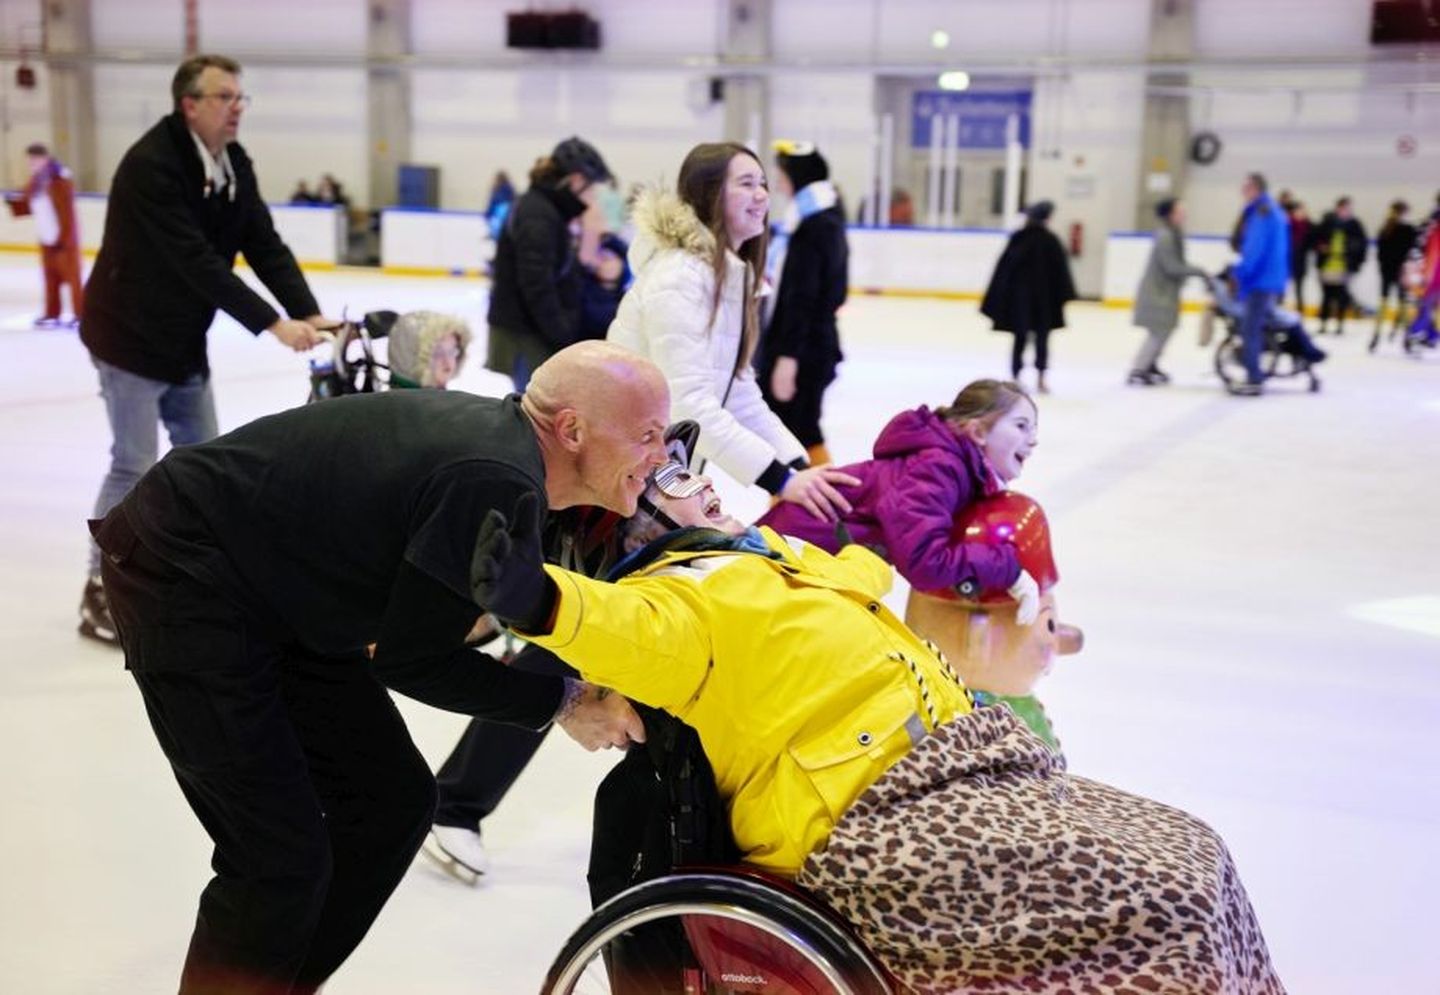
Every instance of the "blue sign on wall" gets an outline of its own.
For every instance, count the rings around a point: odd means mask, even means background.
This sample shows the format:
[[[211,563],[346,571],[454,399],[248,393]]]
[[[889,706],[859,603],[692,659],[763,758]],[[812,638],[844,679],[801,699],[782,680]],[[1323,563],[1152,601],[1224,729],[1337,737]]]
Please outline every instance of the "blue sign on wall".
[[[965,91],[918,91],[914,93],[912,103],[912,148],[927,148],[931,145],[931,127],[941,128],[945,119],[952,115],[959,116],[959,148],[964,149],[1001,149],[1005,147],[1006,123],[1010,114],[1019,114],[1019,139],[1022,147],[1028,148],[1030,144],[1030,115],[1032,95],[1030,90],[973,92]]]

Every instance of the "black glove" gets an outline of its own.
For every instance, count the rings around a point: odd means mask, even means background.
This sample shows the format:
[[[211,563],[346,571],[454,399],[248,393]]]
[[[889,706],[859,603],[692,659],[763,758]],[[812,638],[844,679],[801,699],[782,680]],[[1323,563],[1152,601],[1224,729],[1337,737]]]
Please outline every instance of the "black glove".
[[[499,510],[488,511],[477,536],[470,571],[472,597],[476,603],[508,625],[524,632],[538,632],[546,627],[556,595],[553,583],[544,572],[539,523],[540,509],[538,495],[528,491],[517,500],[509,520]]]

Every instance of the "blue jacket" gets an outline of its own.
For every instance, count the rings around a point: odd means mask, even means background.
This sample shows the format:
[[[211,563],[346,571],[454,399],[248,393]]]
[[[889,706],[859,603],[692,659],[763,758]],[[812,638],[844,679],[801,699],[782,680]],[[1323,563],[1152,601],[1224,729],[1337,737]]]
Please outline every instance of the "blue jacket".
[[[1242,299],[1252,292],[1259,291],[1283,294],[1290,274],[1289,219],[1269,193],[1257,197],[1245,207],[1241,222],[1240,259],[1234,269],[1238,296]]]

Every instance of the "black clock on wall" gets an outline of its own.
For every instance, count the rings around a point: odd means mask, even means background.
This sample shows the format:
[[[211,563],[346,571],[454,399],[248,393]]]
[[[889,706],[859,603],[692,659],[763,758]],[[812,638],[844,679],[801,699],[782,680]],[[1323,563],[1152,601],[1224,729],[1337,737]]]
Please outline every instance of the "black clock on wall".
[[[1199,164],[1207,165],[1216,161],[1220,154],[1222,147],[1221,139],[1212,131],[1202,131],[1193,136],[1190,149],[1190,156],[1193,161]]]

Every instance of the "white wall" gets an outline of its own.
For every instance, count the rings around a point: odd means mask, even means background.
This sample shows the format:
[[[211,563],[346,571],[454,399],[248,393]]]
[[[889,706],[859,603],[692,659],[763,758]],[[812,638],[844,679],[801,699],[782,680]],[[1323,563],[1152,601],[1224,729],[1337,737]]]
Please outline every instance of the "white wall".
[[[511,52],[505,46],[505,14],[510,11],[583,9],[602,24],[602,51],[606,56],[677,55],[714,52],[718,43],[721,8],[719,0],[587,0],[583,2],[518,2],[514,0],[411,0],[413,47],[420,54],[471,54],[494,56]],[[585,53],[573,53],[567,57],[579,63],[591,57]]]
[[[441,167],[441,205],[454,210],[483,209],[495,170],[505,169],[521,190],[531,165],[561,139],[575,133],[595,143],[624,189],[634,182],[673,181],[681,159],[694,143],[721,138],[724,108],[703,99],[710,70],[654,69],[594,71],[595,55],[574,53],[554,58],[543,55],[522,56],[519,70],[422,69],[412,74],[412,162]],[[580,5],[602,23],[603,59],[615,62],[715,53],[720,12],[717,0],[596,0]],[[423,0],[412,4],[412,43],[417,56],[474,56],[479,59],[515,56],[505,45],[505,13],[527,7],[507,0]]]
[[[1222,0],[1194,0],[1195,55],[1205,58],[1287,56],[1324,56],[1365,57],[1372,52],[1369,40],[1372,0]]]
[[[725,0],[591,0],[581,5],[603,24],[602,52],[518,55],[504,48],[505,13],[510,9],[567,7],[563,0],[412,0],[412,39],[417,59],[433,63],[412,73],[412,161],[441,167],[443,205],[464,211],[483,207],[494,171],[506,168],[522,187],[530,164],[566,134],[581,133],[599,147],[623,183],[671,181],[687,148],[722,135],[725,113],[705,96],[722,36]],[[1216,129],[1226,146],[1217,164],[1191,167],[1185,191],[1195,233],[1225,233],[1235,214],[1240,176],[1257,168],[1319,209],[1348,192],[1372,228],[1391,197],[1404,195],[1419,210],[1430,204],[1440,173],[1440,92],[1407,99],[1393,88],[1407,82],[1440,82],[1440,65],[1386,66],[1386,53],[1368,46],[1369,0],[1195,0],[1195,55],[1205,60],[1326,58],[1351,67],[1276,68],[1263,76],[1216,68],[1193,74],[1192,126]],[[1148,46],[1149,0],[772,0],[774,58],[782,67],[770,76],[772,134],[818,141],[852,209],[860,200],[872,147],[877,86],[871,65],[931,62],[972,68],[981,60],[1137,60]],[[359,204],[368,202],[365,51],[366,0],[199,0],[202,47],[294,60],[285,66],[251,64],[243,83],[256,99],[241,129],[268,200],[285,199],[297,179],[335,172]],[[1088,245],[1074,265],[1082,291],[1102,293],[1105,232],[1132,228],[1145,83],[1141,71],[1080,65],[1059,74],[1037,71],[1029,195],[1057,201],[1056,231],[1083,223]],[[110,64],[95,67],[98,173],[107,180],[125,149],[169,108],[171,64]],[[183,30],[183,0],[92,0],[94,43],[99,49],[179,53]],[[0,63],[0,159],[18,184],[24,143],[50,138],[46,73],[35,92],[14,92],[12,67]],[[40,0],[0,0],[0,33],[13,45],[40,19]],[[1413,158],[1397,155],[1396,141],[1407,134],[1419,143]],[[349,69],[308,64],[331,57],[357,59]],[[947,50],[930,46],[936,29],[950,33]],[[495,60],[518,60],[520,69],[495,69]]]
[[[849,214],[854,217],[867,183],[867,171],[875,134],[875,79],[868,74],[842,73],[777,74],[771,81],[771,133],[776,138],[808,140],[815,143],[831,166],[831,178],[840,190]],[[766,163],[769,169],[771,161],[767,154]],[[783,209],[777,199],[776,210]]]
[[[41,142],[53,148],[54,139],[50,115],[50,90],[47,67],[40,63],[28,63],[36,73],[36,87],[31,90],[22,90],[15,86],[15,71],[20,65],[19,61],[0,60],[0,186],[7,188],[23,186],[29,176],[25,148],[33,142]]]
[[[1357,214],[1373,232],[1394,197],[1407,198],[1418,215],[1431,205],[1440,180],[1440,94],[1424,93],[1409,99],[1395,88],[1437,79],[1436,70],[1417,62],[1406,66],[1382,65],[1390,54],[1369,44],[1370,0],[1202,0],[1195,8],[1196,55],[1203,58],[1300,57],[1369,62],[1346,69],[1281,69],[1245,80],[1245,89],[1232,73],[1197,73],[1192,85],[1215,88],[1212,95],[1196,94],[1191,105],[1191,127],[1215,130],[1224,145],[1219,161],[1209,166],[1190,165],[1186,192],[1193,232],[1227,233],[1239,208],[1239,184],[1247,171],[1261,171],[1274,189],[1291,188],[1316,217],[1343,193],[1354,197]],[[1406,158],[1397,153],[1397,141],[1408,134],[1419,143],[1415,156]]]
[[[275,229],[302,265],[334,266],[343,258],[347,222],[338,208],[307,205],[271,204],[270,208]],[[76,199],[76,219],[82,252],[92,256],[101,244],[108,202],[106,195],[81,193]],[[15,217],[8,210],[0,212],[0,249],[10,251],[35,249],[36,239],[33,218],[29,216]]]
[[[504,168],[522,191],[531,165],[564,137],[577,133],[595,144],[624,189],[634,182],[673,181],[684,154],[695,142],[720,139],[723,128],[723,108],[694,102],[691,74],[647,72],[597,74],[546,70],[497,71],[421,70],[412,74],[412,162],[441,167],[441,204],[449,209],[472,210],[484,208],[494,171]]]
[[[1147,35],[1150,0],[894,0],[774,0],[774,53],[781,58],[832,58],[935,61],[946,57],[1043,55],[1069,52],[1090,55],[1131,53],[1143,49]],[[940,52],[931,46],[931,35],[936,29],[949,33],[950,47]]]
[[[1306,90],[1303,76],[1275,77],[1276,87],[1295,81],[1296,89],[1262,93],[1217,92],[1211,113],[1197,115],[1225,143],[1219,161],[1209,166],[1190,166],[1186,195],[1195,232],[1227,233],[1240,206],[1239,187],[1244,174],[1253,170],[1266,174],[1273,192],[1288,187],[1317,217],[1341,195],[1352,195],[1358,215],[1373,233],[1392,198],[1407,198],[1415,215],[1425,214],[1440,186],[1440,93],[1424,93],[1407,100],[1401,93],[1364,89],[1367,80],[1356,78],[1356,91],[1345,93]],[[1400,156],[1396,146],[1403,136],[1410,136],[1419,146],[1412,157]]]
[[[1113,229],[1130,227],[1139,190],[1138,146],[1144,101],[1144,81],[1137,71],[1092,71],[1038,80],[1035,90],[1028,199],[1033,202],[1049,198],[1057,206],[1049,226],[1066,242],[1071,224],[1083,225],[1082,252],[1070,261],[1076,285],[1082,296],[1100,296],[1104,279],[1104,236]]]
[[[0,186],[10,188],[22,185],[29,176],[24,150],[27,145],[36,141],[54,145],[50,115],[50,86],[48,68],[40,61],[32,59],[26,62],[36,73],[36,88],[24,91],[16,86],[15,73],[20,64],[18,60],[0,60]],[[0,44],[9,49],[37,50],[41,36],[39,0],[0,0]]]
[[[255,100],[242,121],[239,139],[254,160],[262,194],[267,200],[286,200],[300,177],[314,182],[323,173],[332,172],[359,204],[368,201],[365,72],[359,68],[339,69],[305,65],[308,54],[359,56],[364,53],[366,4],[357,0],[306,0],[302,3],[261,0],[241,4],[201,0],[198,11],[199,39],[202,50],[226,53],[262,52],[295,55],[294,67],[253,65],[245,69],[241,84]],[[97,126],[97,174],[106,187],[126,149],[171,108],[170,84],[183,44],[184,18],[181,0],[92,0],[92,42],[97,49],[178,53],[173,64],[102,63],[95,67],[95,110]]]

